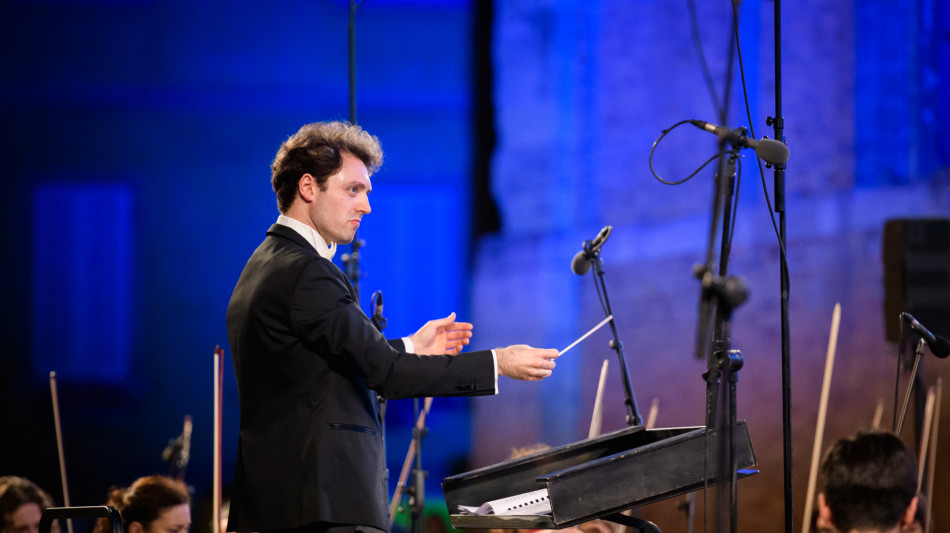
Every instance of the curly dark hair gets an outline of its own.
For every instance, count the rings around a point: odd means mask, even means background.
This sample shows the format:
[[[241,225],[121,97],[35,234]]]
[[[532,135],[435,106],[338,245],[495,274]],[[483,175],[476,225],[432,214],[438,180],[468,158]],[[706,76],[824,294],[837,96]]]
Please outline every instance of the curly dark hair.
[[[281,213],[286,212],[297,196],[297,186],[302,175],[309,173],[315,178],[321,190],[326,190],[326,179],[339,171],[342,166],[342,153],[349,153],[361,160],[371,175],[382,165],[383,153],[378,139],[365,131],[361,127],[344,122],[319,122],[305,125],[281,145],[271,165],[273,189],[277,196],[278,207]]]

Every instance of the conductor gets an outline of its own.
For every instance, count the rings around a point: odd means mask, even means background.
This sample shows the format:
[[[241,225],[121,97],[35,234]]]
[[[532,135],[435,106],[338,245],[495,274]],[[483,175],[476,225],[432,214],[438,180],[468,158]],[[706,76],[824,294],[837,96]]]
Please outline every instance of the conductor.
[[[457,355],[471,337],[472,323],[457,322],[454,315],[428,322],[408,338],[387,341],[361,310],[347,276],[331,262],[338,244],[351,243],[364,215],[370,213],[371,175],[383,162],[379,140],[357,126],[339,122],[307,124],[282,144],[270,168],[280,214],[248,261],[234,289],[227,311],[228,336],[238,386],[240,427],[228,531],[315,533],[386,532],[389,526],[381,420],[377,395],[389,399],[429,396],[460,396],[496,394],[499,374],[521,380],[540,380],[551,374],[558,351],[517,345]]]

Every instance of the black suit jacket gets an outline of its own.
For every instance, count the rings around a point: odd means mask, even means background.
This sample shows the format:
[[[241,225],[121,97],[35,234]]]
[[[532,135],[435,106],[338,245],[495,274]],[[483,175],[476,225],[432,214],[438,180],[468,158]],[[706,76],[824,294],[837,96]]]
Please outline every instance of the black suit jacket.
[[[227,325],[240,402],[240,430],[228,530],[243,532],[291,528],[319,522],[372,526],[384,530],[389,529],[387,488],[384,484],[385,459],[377,395],[387,398],[494,394],[495,374],[490,350],[451,356],[420,356],[403,352],[401,340],[390,345],[361,310],[347,277],[330,261],[323,258],[292,228],[275,224],[245,266],[228,305]]]

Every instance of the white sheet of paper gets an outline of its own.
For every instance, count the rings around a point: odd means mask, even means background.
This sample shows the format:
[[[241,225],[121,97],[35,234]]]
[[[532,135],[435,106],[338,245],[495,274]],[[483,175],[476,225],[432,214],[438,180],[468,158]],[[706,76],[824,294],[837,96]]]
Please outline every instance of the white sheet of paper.
[[[552,512],[547,489],[538,490],[503,498],[487,502],[478,507],[472,506],[459,506],[460,510],[465,513],[477,515],[533,515],[548,514]]]

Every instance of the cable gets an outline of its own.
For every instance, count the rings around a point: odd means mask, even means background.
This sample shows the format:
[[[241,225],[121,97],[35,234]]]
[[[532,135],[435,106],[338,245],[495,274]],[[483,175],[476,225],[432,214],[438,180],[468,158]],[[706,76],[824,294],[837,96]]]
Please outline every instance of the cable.
[[[725,111],[720,105],[714,84],[705,56],[699,31],[698,19],[694,0],[687,0],[691,31],[692,40],[699,59],[704,80],[715,108],[720,120],[724,122],[725,116]]]
[[[788,269],[785,248],[785,244],[781,237],[776,220],[764,175],[764,170],[762,164],[762,160],[756,155],[761,181],[766,202],[774,232],[781,250],[780,258],[784,265],[784,268],[780,269],[787,281],[788,273]],[[740,71],[740,76],[743,92],[743,97],[750,133],[753,139],[757,138],[752,121],[746,80],[744,70],[739,36],[739,32],[735,31],[735,41]],[[738,14],[736,4],[734,1],[732,5],[734,26],[738,28]]]
[[[651,173],[659,182],[669,185],[678,185],[684,183],[693,177],[707,165],[719,156],[719,153],[715,154],[708,159],[694,171],[686,177],[676,181],[671,181],[661,178],[654,169],[652,161],[655,149],[661,140],[674,129],[690,121],[688,120],[683,120],[662,131],[660,136],[654,142],[651,148],[648,160]]]
[[[736,181],[735,190],[733,196],[732,219],[730,224],[729,233],[727,241],[729,250],[732,249],[733,238],[735,231],[735,224],[738,217],[736,215],[738,207],[739,193],[741,181],[741,173],[742,167],[741,162],[741,158],[736,158]]]

